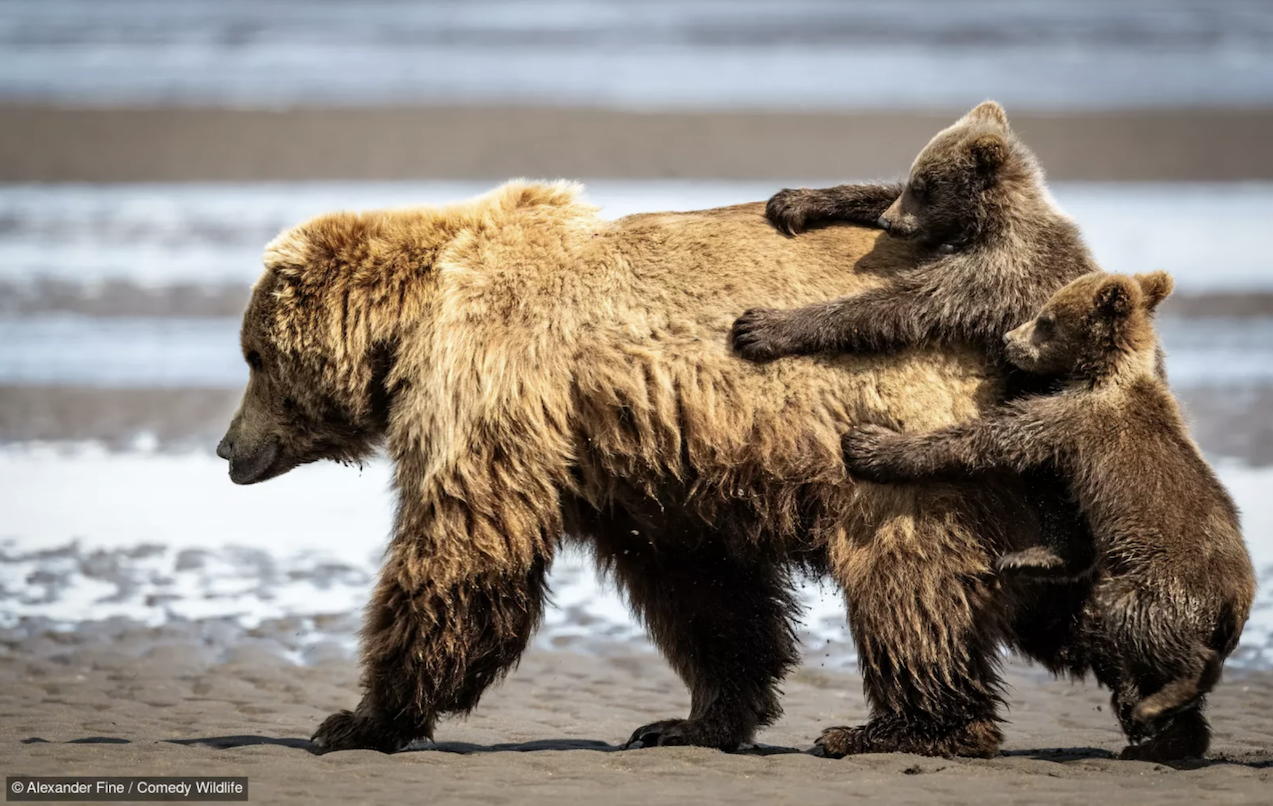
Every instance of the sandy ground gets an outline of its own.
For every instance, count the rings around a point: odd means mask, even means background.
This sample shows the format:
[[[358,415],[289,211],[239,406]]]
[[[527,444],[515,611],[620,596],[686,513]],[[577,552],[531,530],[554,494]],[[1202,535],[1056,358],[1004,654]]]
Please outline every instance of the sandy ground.
[[[0,764],[6,774],[247,775],[252,801],[273,803],[414,801],[419,802],[556,803],[603,799],[607,803],[685,802],[701,796],[720,803],[842,803],[847,797],[894,803],[1086,803],[1096,798],[1122,804],[1267,802],[1273,770],[1273,673],[1232,674],[1215,692],[1211,714],[1217,731],[1211,759],[1172,767],[1111,759],[1122,742],[1098,688],[1053,681],[1035,670],[1011,666],[1006,752],[992,760],[936,759],[905,755],[876,755],[832,761],[806,753],[821,728],[866,717],[858,676],[807,666],[787,681],[784,719],[761,735],[758,749],[736,755],[695,748],[618,749],[635,726],[686,712],[688,695],[663,662],[649,653],[598,657],[551,651],[532,651],[505,685],[490,692],[472,718],[442,723],[437,743],[391,756],[361,750],[317,757],[306,751],[306,738],[328,711],[355,704],[356,667],[346,659],[299,668],[277,657],[268,636],[238,646],[217,648],[196,630],[108,626],[100,630],[0,638]]]
[[[510,176],[749,179],[783,181],[832,177],[865,178],[900,174],[927,140],[966,109],[917,113],[865,110],[850,112],[645,112],[579,108],[503,107],[223,109],[215,108],[76,108],[0,104],[0,182],[85,181],[295,180],[504,179]],[[1273,137],[1273,109],[1162,110],[1047,114],[1009,108],[1013,126],[1037,152],[1053,180],[1131,181],[1136,180],[1211,181],[1273,179],[1267,144]]]

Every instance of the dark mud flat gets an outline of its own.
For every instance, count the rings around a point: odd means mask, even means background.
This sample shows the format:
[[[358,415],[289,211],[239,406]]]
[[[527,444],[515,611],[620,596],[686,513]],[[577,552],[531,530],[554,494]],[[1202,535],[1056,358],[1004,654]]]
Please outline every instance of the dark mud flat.
[[[1175,767],[1112,759],[1122,743],[1102,692],[1092,685],[1071,685],[1022,666],[1010,666],[1005,753],[991,760],[935,759],[904,755],[877,755],[832,761],[806,753],[821,728],[866,717],[858,675],[806,667],[787,681],[784,719],[761,735],[761,747],[735,755],[692,747],[620,751],[618,746],[638,724],[686,712],[685,690],[661,661],[644,652],[601,657],[534,650],[504,685],[490,692],[472,718],[442,723],[437,744],[390,756],[362,750],[317,757],[306,752],[306,738],[329,711],[355,704],[357,668],[350,660],[333,658],[296,667],[281,656],[282,637],[265,630],[227,644],[200,626],[122,627],[116,622],[62,634],[11,629],[0,635],[0,752],[5,774],[247,775],[252,802],[562,803],[603,798],[608,803],[682,802],[707,797],[713,802],[831,804],[864,797],[890,803],[957,804],[1106,802],[1124,804],[1205,803],[1266,803],[1273,779],[1273,672],[1232,672],[1215,693],[1211,712],[1217,732],[1212,758]]]
[[[634,111],[539,106],[234,109],[218,108],[102,108],[0,103],[0,180],[8,182],[151,182],[305,180],[501,179],[518,175],[605,178],[696,178],[788,181],[796,177],[871,177],[892,175],[908,164],[930,137],[968,108],[961,104],[933,113],[867,109],[850,112],[800,111]],[[1266,144],[1273,133],[1273,111],[1263,108],[1034,112],[1008,104],[1014,128],[1034,147],[1053,180],[1111,181],[1229,181],[1273,178],[1273,163],[1266,158]]]

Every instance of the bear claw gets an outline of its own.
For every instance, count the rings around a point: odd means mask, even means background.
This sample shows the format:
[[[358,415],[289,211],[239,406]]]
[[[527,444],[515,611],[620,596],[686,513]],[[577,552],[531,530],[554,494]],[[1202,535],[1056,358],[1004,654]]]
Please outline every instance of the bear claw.
[[[329,716],[323,721],[310,739],[310,751],[318,755],[343,750],[370,749],[385,753],[395,752],[407,744],[382,729],[372,720],[348,710],[343,710]]]
[[[823,757],[836,759],[865,752],[865,730],[860,727],[839,726],[825,729],[815,742],[813,754]]]

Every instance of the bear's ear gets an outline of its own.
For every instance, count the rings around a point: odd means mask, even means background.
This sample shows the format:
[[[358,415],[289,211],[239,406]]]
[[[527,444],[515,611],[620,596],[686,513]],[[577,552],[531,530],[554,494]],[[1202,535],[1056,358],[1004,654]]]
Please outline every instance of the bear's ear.
[[[979,172],[988,175],[995,173],[1007,161],[1008,146],[1005,140],[997,134],[984,134],[975,138],[968,147]]]
[[[1006,129],[1009,125],[1006,113],[1002,106],[992,100],[987,100],[978,105],[965,115],[964,120],[970,122],[978,122],[996,125]]]
[[[1137,274],[1133,276],[1140,287],[1143,295],[1146,307],[1149,311],[1155,310],[1159,304],[1171,294],[1174,288],[1174,281],[1170,274],[1163,271],[1156,271],[1151,273]]]
[[[1132,312],[1135,290],[1129,278],[1122,276],[1114,275],[1104,280],[1098,288],[1095,294],[1093,304],[1096,311],[1104,317],[1111,319],[1123,319]]]

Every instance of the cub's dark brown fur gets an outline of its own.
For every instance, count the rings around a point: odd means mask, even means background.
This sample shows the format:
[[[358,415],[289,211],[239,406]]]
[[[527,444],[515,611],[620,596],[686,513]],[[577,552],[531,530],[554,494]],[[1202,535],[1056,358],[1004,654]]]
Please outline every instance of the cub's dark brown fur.
[[[987,101],[935,136],[917,158],[904,185],[845,185],[823,190],[783,190],[769,201],[766,214],[777,227],[792,234],[815,224],[843,222],[882,227],[895,237],[916,243],[915,264],[884,277],[880,287],[852,296],[791,310],[751,309],[736,320],[731,337],[738,354],[753,361],[767,361],[790,355],[848,351],[895,351],[925,343],[973,342],[998,354],[1001,335],[1030,317],[1064,284],[1097,268],[1075,224],[1054,205],[1035,155],[1011,132],[1003,109]]]
[[[1059,467],[1092,527],[1098,551],[1094,591],[1083,611],[1080,642],[1091,650],[1095,673],[1113,692],[1115,711],[1132,741],[1123,757],[1162,761],[1204,754],[1209,744],[1209,728],[1202,711],[1205,697],[1219,678],[1223,660],[1234,650],[1254,598],[1255,580],[1234,505],[1190,437],[1174,399],[1157,372],[1157,341],[1150,322],[1151,311],[1171,291],[1171,278],[1162,272],[1130,278],[1096,273],[1079,279],[1058,292],[1035,318],[1005,336],[1006,358],[1025,371],[1064,377],[1060,392],[1017,400],[982,419],[930,433],[902,434],[868,426],[849,431],[845,439],[846,461],[853,475],[881,482],[965,477],[984,470],[1008,469],[1021,473],[1045,464]]]

